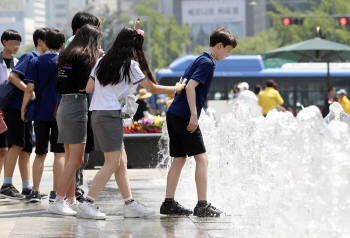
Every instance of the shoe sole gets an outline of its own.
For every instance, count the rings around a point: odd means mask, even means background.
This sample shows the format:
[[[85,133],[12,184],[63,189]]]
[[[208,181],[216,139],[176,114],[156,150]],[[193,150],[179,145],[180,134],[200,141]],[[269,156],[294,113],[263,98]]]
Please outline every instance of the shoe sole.
[[[155,213],[155,211],[150,212],[141,214],[139,213],[134,213],[124,214],[124,217],[127,218],[132,218],[143,217],[151,215],[154,215]]]
[[[17,200],[22,200],[26,198],[24,197],[21,198],[17,197],[13,197],[1,194],[0,193],[0,197],[5,198]]]
[[[74,213],[76,214],[65,214],[60,211],[52,210],[49,208],[48,211],[50,213],[59,215],[68,216],[75,216],[78,214]]]
[[[41,201],[41,199],[30,199],[30,203],[42,202]]]
[[[79,214],[77,214],[77,218],[89,219],[100,220],[104,220],[107,218],[105,217],[100,217],[86,216]]]

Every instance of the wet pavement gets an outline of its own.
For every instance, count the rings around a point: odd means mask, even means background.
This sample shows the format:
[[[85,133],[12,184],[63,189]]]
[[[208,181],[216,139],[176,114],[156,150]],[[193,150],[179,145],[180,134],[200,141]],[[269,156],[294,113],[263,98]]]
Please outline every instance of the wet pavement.
[[[149,169],[130,169],[129,174],[133,197],[138,201],[152,208],[156,211],[155,215],[144,218],[124,218],[122,214],[123,199],[112,176],[106,187],[97,198],[96,203],[99,207],[101,211],[107,214],[107,219],[100,221],[55,215],[47,212],[48,206],[48,199],[44,199],[39,203],[29,203],[28,200],[20,200],[0,199],[0,237],[55,237],[59,238],[72,237],[76,237],[93,238],[97,237],[150,238],[170,238],[177,237],[181,238],[224,237],[230,237],[231,217],[227,216],[223,218],[198,218],[193,216],[185,217],[181,216],[177,217],[164,216],[159,214],[159,207],[164,199],[165,191],[165,182],[155,182],[154,178],[165,174],[167,170]],[[48,194],[52,187],[52,174],[53,154],[50,153],[46,159],[43,177],[41,185],[41,191]],[[88,191],[88,187],[97,171],[97,169],[93,170],[86,170],[84,173],[84,190]],[[21,191],[21,181],[18,167],[16,167],[14,178],[14,184],[17,189]],[[184,206],[190,208],[195,206],[193,200],[181,201]],[[3,183],[3,172],[2,170],[0,182]]]

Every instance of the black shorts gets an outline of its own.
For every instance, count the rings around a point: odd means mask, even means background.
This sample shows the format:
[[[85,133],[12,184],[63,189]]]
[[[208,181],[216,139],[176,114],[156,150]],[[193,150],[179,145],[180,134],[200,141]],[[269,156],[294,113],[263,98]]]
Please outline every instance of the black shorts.
[[[167,120],[167,127],[170,139],[169,143],[170,151],[170,157],[181,157],[192,156],[200,154],[207,152],[206,151],[201,131],[199,125],[195,132],[191,133],[186,129],[190,121],[176,115],[172,114],[168,112],[166,120]]]
[[[8,148],[7,137],[7,131],[0,134],[0,148]]]
[[[18,147],[23,147],[22,151],[30,153],[32,153],[33,143],[32,137],[33,135],[33,130],[32,121],[29,121],[25,122],[21,120],[21,111],[16,109],[11,108],[7,108],[3,110],[5,118],[6,118],[6,124],[8,128],[7,135],[7,141],[9,149],[12,145],[20,146]]]
[[[36,140],[36,148],[35,153],[38,154],[44,154],[48,153],[48,145],[50,141],[50,152],[57,153],[63,153],[65,152],[64,148],[64,144],[60,143],[57,142],[58,138],[58,129],[57,122],[55,121],[34,121],[34,129]]]

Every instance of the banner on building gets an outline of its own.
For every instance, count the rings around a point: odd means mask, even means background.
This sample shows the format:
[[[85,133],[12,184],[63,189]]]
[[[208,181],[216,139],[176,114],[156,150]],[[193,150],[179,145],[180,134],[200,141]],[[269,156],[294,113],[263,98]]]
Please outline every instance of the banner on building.
[[[192,33],[196,42],[202,45],[208,45],[210,33],[218,27],[224,27],[232,31],[236,37],[245,37],[245,24],[246,18],[245,0],[184,0],[182,3],[182,23],[189,23],[191,26]]]

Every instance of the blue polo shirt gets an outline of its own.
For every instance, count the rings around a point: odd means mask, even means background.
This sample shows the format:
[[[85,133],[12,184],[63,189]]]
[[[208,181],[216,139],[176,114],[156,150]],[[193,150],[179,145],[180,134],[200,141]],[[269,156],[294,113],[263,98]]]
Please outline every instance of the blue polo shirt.
[[[14,72],[18,73],[20,78],[22,81],[24,80],[28,64],[29,64],[30,60],[39,56],[40,56],[40,53],[36,51],[34,51],[22,55],[19,61],[13,69],[12,72]],[[23,101],[24,91],[20,90],[20,91],[14,98],[10,103],[8,106],[8,108],[12,108],[14,109],[21,110],[22,103]]]
[[[58,54],[53,54],[47,52],[43,55],[33,59],[29,62],[25,77],[24,82],[31,83],[35,84],[34,90],[36,95],[37,96],[53,71],[57,67],[56,62],[58,58]],[[56,89],[57,77],[57,68],[56,72],[53,76],[50,82],[46,87],[43,92],[36,105],[35,117],[34,121],[56,121],[56,119],[53,115],[56,106],[58,94]]]
[[[202,109],[206,101],[213,78],[214,70],[214,63],[211,58],[207,53],[203,53],[188,66],[182,78],[188,78],[188,83],[191,79],[200,82],[195,89],[196,95],[196,104],[198,119]],[[186,91],[184,90],[181,94],[177,94],[175,98],[168,111],[170,113],[174,114],[183,118],[190,121],[191,114],[189,106],[187,99]]]

